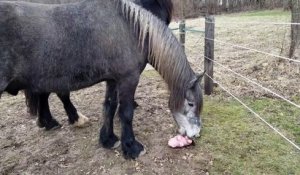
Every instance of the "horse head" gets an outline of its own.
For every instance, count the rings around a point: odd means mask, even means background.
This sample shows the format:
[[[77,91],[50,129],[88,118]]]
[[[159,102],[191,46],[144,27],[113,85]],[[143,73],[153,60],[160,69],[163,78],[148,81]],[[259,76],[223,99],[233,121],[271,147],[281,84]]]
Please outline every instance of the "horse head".
[[[200,136],[200,133],[202,124],[200,114],[202,110],[203,102],[202,90],[200,84],[201,81],[204,74],[203,72],[201,75],[195,75],[186,86],[185,92],[184,93],[184,97],[181,102],[178,103],[182,105],[179,105],[177,109],[173,109],[172,113],[175,120],[179,127],[178,131],[181,135],[185,135],[191,138]]]

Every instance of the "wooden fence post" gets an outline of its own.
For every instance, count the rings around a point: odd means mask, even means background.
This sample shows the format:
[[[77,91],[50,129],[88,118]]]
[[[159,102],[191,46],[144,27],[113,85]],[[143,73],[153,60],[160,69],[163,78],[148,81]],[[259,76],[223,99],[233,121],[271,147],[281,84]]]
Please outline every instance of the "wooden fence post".
[[[186,33],[185,26],[185,21],[183,18],[180,22],[179,27],[179,34],[180,42],[182,45],[183,49],[185,49],[185,37]]]
[[[206,95],[211,95],[213,91],[213,85],[214,87],[213,80],[210,79],[213,78],[213,61],[211,60],[214,60],[214,45],[215,27],[215,20],[213,16],[207,16],[205,19],[205,46],[204,65],[204,70],[206,70],[206,74],[207,74],[211,77],[209,77],[206,75],[205,74],[204,81],[204,90]]]

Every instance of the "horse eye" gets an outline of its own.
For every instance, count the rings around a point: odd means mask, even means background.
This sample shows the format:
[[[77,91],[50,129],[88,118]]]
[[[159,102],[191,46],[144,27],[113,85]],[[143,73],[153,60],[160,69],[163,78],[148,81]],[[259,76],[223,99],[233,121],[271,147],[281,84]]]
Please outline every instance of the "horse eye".
[[[195,105],[192,103],[188,103],[189,106],[192,107]]]

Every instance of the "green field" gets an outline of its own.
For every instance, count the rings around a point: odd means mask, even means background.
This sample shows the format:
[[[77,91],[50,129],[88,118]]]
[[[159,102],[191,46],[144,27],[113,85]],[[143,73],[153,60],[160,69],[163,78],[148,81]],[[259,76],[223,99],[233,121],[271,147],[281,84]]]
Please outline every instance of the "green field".
[[[228,96],[217,87],[216,91],[218,95],[209,96],[205,96],[204,103],[204,110],[202,116],[204,126],[201,137],[198,141],[200,152],[207,152],[212,156],[211,169],[208,170],[212,174],[224,174],[222,173],[236,174],[300,174],[300,151],[292,146],[265,124],[246,109],[238,102],[234,99]],[[242,97],[242,101],[250,107],[262,117],[286,136],[299,145],[300,145],[300,109],[292,106],[283,100],[270,98],[254,98],[250,97]],[[154,71],[145,71],[142,75],[148,78],[154,77],[159,75]],[[299,104],[300,100],[296,98],[292,100]]]
[[[252,114],[247,111],[237,102],[231,98],[221,99],[215,99],[218,97],[207,97],[205,100],[205,106],[203,115],[204,125],[203,136],[199,143],[213,155],[214,159],[213,165],[210,171],[216,174],[227,172],[234,174],[300,174],[300,152],[298,151]],[[280,100],[266,98],[262,99],[251,99],[243,100],[247,103],[257,112],[274,126],[275,126],[287,136],[293,140],[300,144],[300,131],[299,122],[300,110],[292,107],[284,102]]]
[[[213,96],[206,96],[203,117],[204,126],[202,137],[198,142],[202,147],[201,151],[208,152],[212,155],[213,159],[209,173],[214,174],[300,174],[300,151],[296,149],[246,109],[238,102],[227,94],[222,89],[217,87]],[[279,9],[270,11],[255,11],[243,13],[227,14],[216,16],[216,39],[230,43],[236,44],[279,55],[286,56],[289,45],[289,35],[290,25],[250,25],[246,23],[260,23],[269,22],[286,23],[290,22],[290,12]],[[215,43],[215,60],[227,67],[258,82],[279,92],[285,96],[289,96],[291,100],[300,105],[299,86],[299,75],[295,76],[299,66],[287,63],[281,62],[277,59],[270,58],[265,55],[234,48]],[[248,105],[262,117],[295,143],[300,146],[300,109],[293,106],[280,99],[268,98],[264,97],[265,92],[255,92],[258,87],[252,86],[242,81],[230,72],[216,65],[215,70],[215,78]],[[202,68],[203,52],[204,47],[202,41],[203,36],[193,33],[188,33],[186,42],[187,54],[196,69]],[[204,24],[198,19],[191,19],[186,22],[188,27],[194,27],[200,30],[204,28]],[[254,66],[260,67],[261,70],[251,72]],[[283,67],[281,70],[277,69],[279,65]],[[277,75],[272,78],[272,74]]]

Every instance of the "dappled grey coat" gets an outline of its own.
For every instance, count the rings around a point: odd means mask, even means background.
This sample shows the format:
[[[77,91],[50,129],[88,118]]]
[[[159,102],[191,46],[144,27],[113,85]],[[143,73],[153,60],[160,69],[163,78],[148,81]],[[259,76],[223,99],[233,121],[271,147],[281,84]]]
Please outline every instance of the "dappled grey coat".
[[[131,74],[133,72],[142,70],[146,63],[142,56],[138,47],[136,39],[128,24],[117,10],[115,1],[105,1],[89,0],[85,2],[58,6],[54,5],[50,6],[40,4],[20,2],[0,2],[0,81],[0,92],[6,90],[14,95],[19,89],[29,88],[37,92],[60,92],[80,89],[89,86],[106,79],[119,79],[121,75]],[[127,66],[125,68],[123,62],[127,62]]]

